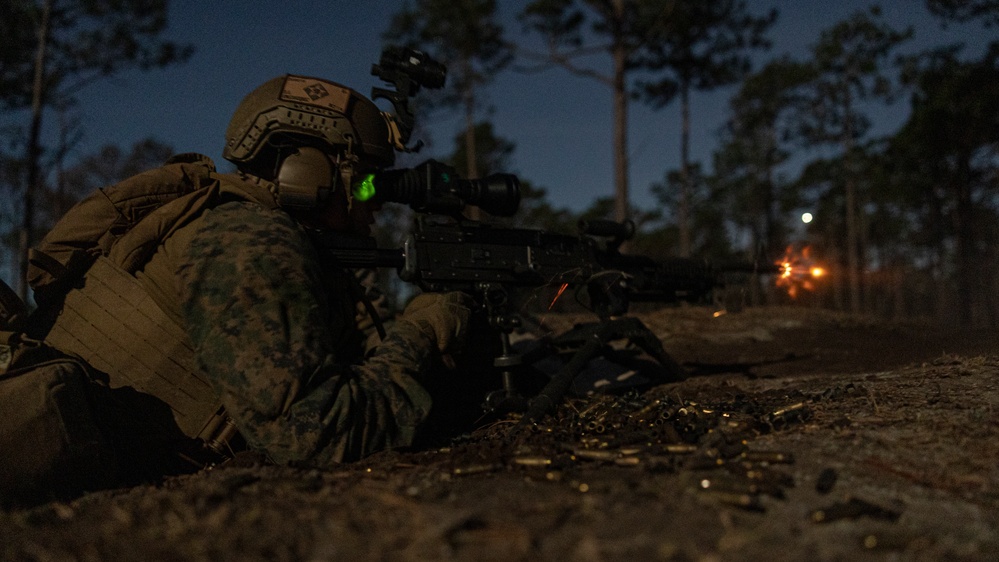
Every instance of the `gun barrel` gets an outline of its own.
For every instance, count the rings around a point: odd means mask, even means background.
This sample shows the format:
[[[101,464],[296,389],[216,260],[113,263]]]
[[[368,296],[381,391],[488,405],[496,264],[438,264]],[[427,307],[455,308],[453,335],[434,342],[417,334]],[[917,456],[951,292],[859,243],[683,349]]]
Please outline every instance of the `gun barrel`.
[[[775,274],[781,272],[781,266],[777,264],[754,262],[730,262],[717,264],[715,268],[720,272],[746,273],[765,274]]]

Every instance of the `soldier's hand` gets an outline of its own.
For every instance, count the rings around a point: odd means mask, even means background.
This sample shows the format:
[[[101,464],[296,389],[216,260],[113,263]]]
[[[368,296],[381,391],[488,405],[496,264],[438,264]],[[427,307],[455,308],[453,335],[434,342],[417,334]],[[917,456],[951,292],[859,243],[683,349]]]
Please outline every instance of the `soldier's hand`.
[[[464,344],[466,338],[473,300],[466,294],[458,292],[448,293],[423,293],[415,297],[406,308],[399,320],[412,323],[433,339],[442,354],[459,351]]]

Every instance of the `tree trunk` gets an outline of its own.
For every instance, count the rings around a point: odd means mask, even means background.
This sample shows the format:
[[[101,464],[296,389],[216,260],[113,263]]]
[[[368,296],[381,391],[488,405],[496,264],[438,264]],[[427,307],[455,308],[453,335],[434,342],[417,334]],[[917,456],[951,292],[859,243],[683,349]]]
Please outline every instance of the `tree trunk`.
[[[848,290],[850,312],[859,313],[861,309],[860,292],[859,257],[859,242],[856,207],[856,184],[852,172],[848,170],[846,179],[845,192],[846,251]]]
[[[689,219],[690,213],[690,181],[689,148],[690,125],[689,110],[689,84],[683,83],[680,90],[681,96],[681,111],[682,115],[681,126],[681,191],[679,201],[678,215],[680,244],[679,252],[681,257],[689,257],[691,252],[691,240]]]
[[[27,273],[28,269],[28,252],[34,242],[33,238],[35,211],[35,195],[41,188],[40,156],[41,152],[40,138],[44,100],[44,86],[46,55],[49,29],[49,20],[54,0],[46,0],[43,9],[41,21],[38,28],[38,44],[35,63],[32,94],[32,117],[27,148],[27,161],[28,173],[23,202],[22,230],[20,238],[19,275],[18,283],[19,295],[26,303],[28,299]]]
[[[619,36],[615,36],[613,48],[613,93],[614,115],[614,174],[615,187],[614,210],[614,219],[620,222],[630,218],[628,177],[627,131],[628,119],[627,94],[625,84],[625,65],[627,56],[626,47]],[[615,0],[613,5],[615,21],[622,22],[624,15],[624,0]]]
[[[470,83],[462,95],[465,99],[465,171],[467,179],[479,179],[479,165],[478,144],[475,138],[475,94]],[[466,208],[465,215],[472,220],[478,220],[483,217],[478,207],[470,206]],[[466,72],[471,72],[467,59],[463,65]]]
[[[783,234],[780,204],[774,179],[776,165],[774,162],[777,144],[776,133],[773,127],[768,127],[764,137],[767,143],[766,156],[764,161],[763,180],[766,187],[764,191],[765,227],[763,242],[765,253],[758,257],[770,259],[775,257],[776,252],[783,250],[787,241]]]
[[[851,313],[859,313],[861,309],[860,284],[859,236],[857,214],[856,191],[856,172],[853,165],[853,156],[854,143],[852,125],[852,107],[849,87],[845,90],[843,143],[844,149],[845,184],[845,195],[846,259],[849,303]]]
[[[975,323],[974,306],[977,296],[978,281],[981,270],[975,247],[975,231],[973,223],[974,205],[971,196],[971,186],[970,157],[960,159],[961,170],[954,179],[954,191],[957,204],[954,213],[954,230],[956,234],[956,276],[958,321],[962,327],[970,327]]]

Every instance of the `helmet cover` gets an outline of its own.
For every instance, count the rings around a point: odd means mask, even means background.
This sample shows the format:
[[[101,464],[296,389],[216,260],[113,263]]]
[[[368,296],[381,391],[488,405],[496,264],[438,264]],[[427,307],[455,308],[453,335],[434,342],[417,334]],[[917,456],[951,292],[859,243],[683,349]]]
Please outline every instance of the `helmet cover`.
[[[281,146],[314,146],[332,153],[347,149],[353,152],[363,164],[375,167],[389,167],[395,160],[389,125],[382,113],[373,102],[350,88],[318,78],[293,75],[285,75],[266,82],[245,97],[237,108],[228,126],[223,157],[243,168],[273,169],[279,160]]]

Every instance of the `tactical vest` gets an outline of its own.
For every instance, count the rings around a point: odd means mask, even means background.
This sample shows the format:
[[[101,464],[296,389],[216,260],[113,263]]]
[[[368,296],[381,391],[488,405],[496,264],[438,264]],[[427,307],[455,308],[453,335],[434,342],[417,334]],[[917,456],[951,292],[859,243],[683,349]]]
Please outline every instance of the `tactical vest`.
[[[194,350],[178,318],[168,314],[136,277],[163,241],[207,210],[232,200],[253,201],[271,209],[278,206],[268,187],[251,183],[237,176],[217,174],[210,158],[187,153],[173,158],[164,166],[138,175],[96,192],[72,208],[29,255],[29,278],[40,309],[31,329],[55,348],[79,357],[95,368],[107,374],[111,388],[128,387],[160,399],[169,406],[173,419],[155,419],[159,435],[175,440],[178,429],[186,437],[199,439],[219,453],[235,429],[196,363]]]

